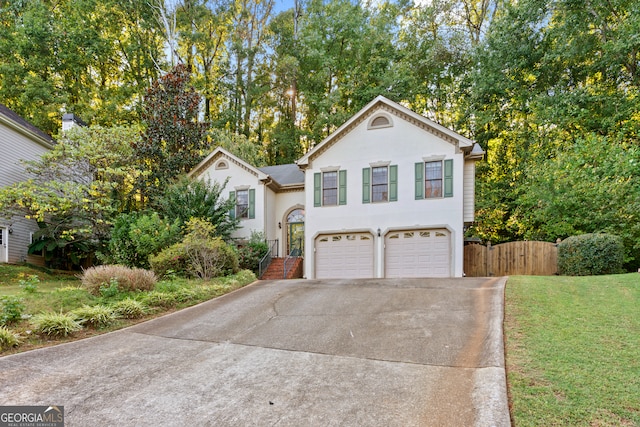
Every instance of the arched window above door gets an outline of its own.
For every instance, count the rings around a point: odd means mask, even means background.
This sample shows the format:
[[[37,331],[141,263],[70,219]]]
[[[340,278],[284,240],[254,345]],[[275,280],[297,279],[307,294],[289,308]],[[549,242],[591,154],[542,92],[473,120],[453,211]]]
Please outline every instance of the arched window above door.
[[[304,222],[305,211],[302,209],[294,209],[288,214],[287,219],[287,223],[297,223]]]

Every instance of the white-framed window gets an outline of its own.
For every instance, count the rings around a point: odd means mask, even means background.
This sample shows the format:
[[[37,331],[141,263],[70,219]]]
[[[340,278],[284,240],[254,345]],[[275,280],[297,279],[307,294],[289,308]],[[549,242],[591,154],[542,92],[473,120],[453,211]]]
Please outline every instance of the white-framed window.
[[[383,166],[381,167],[375,167],[371,168],[371,201],[375,203],[376,202],[384,202],[388,201],[388,166]]]
[[[425,187],[424,198],[439,198],[443,196],[443,188],[442,161],[433,161],[429,162],[425,162]]]
[[[432,160],[429,159],[415,164],[415,199],[432,199],[453,197],[453,159],[437,160]]]
[[[314,207],[345,205],[346,203],[346,182],[347,170],[339,170],[325,170],[321,172],[314,173]]]
[[[32,232],[30,232],[30,244],[33,244],[35,241],[34,233]],[[44,256],[44,249],[42,249],[42,250],[36,253],[34,253],[31,255],[38,256]],[[41,240],[43,239],[41,236]]]
[[[322,172],[322,205],[327,206],[338,205],[338,171],[333,171],[331,172]]]
[[[397,201],[397,179],[398,173],[397,165],[389,165],[389,162],[371,164],[371,167],[364,168],[362,174],[362,183],[363,203],[380,203]]]
[[[255,219],[255,189],[252,189],[248,187],[237,187],[235,191],[230,191],[229,197],[233,202],[233,208],[229,211],[230,216],[240,219]]]
[[[242,219],[249,217],[249,189],[245,190],[240,190],[236,191],[236,203],[235,207],[236,211],[236,218]]]

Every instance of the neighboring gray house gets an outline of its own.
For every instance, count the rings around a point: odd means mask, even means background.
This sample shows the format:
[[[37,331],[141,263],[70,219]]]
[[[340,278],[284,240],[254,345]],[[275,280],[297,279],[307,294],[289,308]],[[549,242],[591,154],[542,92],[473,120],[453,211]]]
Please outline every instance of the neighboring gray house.
[[[52,148],[55,143],[51,137],[33,125],[5,106],[0,103],[0,188],[28,179],[22,160],[37,160],[44,153]],[[28,262],[39,265],[44,265],[44,257],[35,255],[28,255],[28,248],[38,227],[35,221],[17,217],[6,218],[0,211],[0,263],[7,263]]]

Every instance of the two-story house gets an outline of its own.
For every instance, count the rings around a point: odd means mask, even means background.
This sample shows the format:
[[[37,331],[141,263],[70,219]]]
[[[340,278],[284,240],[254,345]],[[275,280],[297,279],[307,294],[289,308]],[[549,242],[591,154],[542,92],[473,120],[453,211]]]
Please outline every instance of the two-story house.
[[[52,138],[8,108],[0,104],[0,187],[7,186],[25,180],[29,178],[22,163],[23,160],[38,160],[42,154],[53,147],[54,143]],[[33,240],[33,235],[38,229],[36,222],[22,217],[9,217],[0,212],[0,263],[5,262],[14,263],[26,261],[38,265],[43,265],[45,259],[41,256],[28,254],[28,247]]]
[[[305,278],[449,277],[463,276],[463,256],[464,226],[474,221],[475,163],[485,155],[481,148],[470,140],[380,95],[294,164],[256,168],[219,147],[191,172],[191,176],[223,182],[228,178],[227,190],[236,203],[234,214],[241,219],[241,227],[234,237],[247,238],[253,230],[263,231],[268,239],[279,239],[281,254],[303,252]]]

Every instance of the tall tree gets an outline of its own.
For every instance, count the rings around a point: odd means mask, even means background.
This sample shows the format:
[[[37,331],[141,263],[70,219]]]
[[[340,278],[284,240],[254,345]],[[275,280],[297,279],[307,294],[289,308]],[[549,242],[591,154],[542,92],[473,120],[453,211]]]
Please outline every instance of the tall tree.
[[[221,82],[228,67],[228,41],[231,35],[234,4],[233,0],[182,0],[176,7],[177,28],[179,32],[178,47],[177,52],[181,60],[193,74],[194,87],[203,95],[205,120],[211,121],[218,118],[220,106],[224,104],[223,89]]]
[[[145,94],[142,117],[145,128],[142,138],[133,145],[137,163],[147,173],[138,180],[136,187],[140,194],[142,203],[153,205],[166,187],[175,177],[188,172],[200,161],[207,146],[206,132],[208,125],[198,120],[199,108],[201,97],[190,84],[190,74],[185,65],[178,65],[169,73],[155,81]]]
[[[49,134],[56,134],[60,127],[60,111],[73,111],[89,122],[108,123],[127,123],[137,120],[137,107],[146,88],[156,76],[157,64],[162,64],[163,46],[152,21],[153,16],[146,2],[124,2],[116,0],[99,1],[95,0],[36,0],[27,2],[6,2],[6,7],[0,8],[0,100]]]
[[[229,89],[229,120],[228,125],[232,131],[243,134],[247,137],[251,137],[252,122],[255,102],[269,90],[269,76],[261,72],[265,70],[261,67],[265,52],[265,42],[275,0],[236,0],[233,21],[233,31],[230,42],[230,49],[231,59],[228,85]]]
[[[480,171],[478,203],[479,210],[477,232],[481,236],[496,241],[522,238],[536,233],[536,228],[552,229],[535,221],[525,221],[519,213],[522,201],[529,196],[528,186],[535,174],[553,164],[556,157],[562,156],[565,160],[562,165],[569,168],[581,167],[565,151],[577,150],[578,141],[591,141],[595,133],[611,143],[630,146],[637,144],[640,104],[634,94],[638,90],[637,79],[632,63],[637,60],[639,42],[633,38],[626,39],[624,53],[620,48],[619,37],[625,38],[631,28],[638,28],[640,14],[636,4],[628,1],[589,1],[585,2],[528,0],[510,4],[502,16],[497,17],[476,57],[477,68],[473,75],[472,110],[474,114],[477,138],[488,150],[488,162]],[[599,144],[589,144],[593,157],[609,155]],[[564,188],[555,195],[572,199],[574,189]],[[566,171],[573,176],[580,176],[574,171]]]

